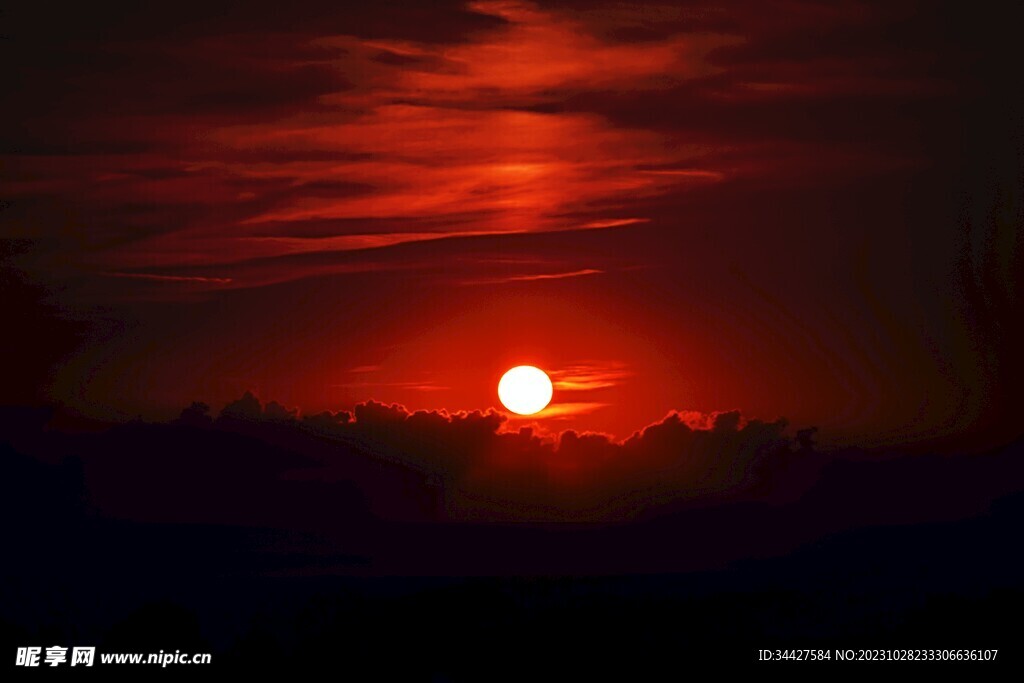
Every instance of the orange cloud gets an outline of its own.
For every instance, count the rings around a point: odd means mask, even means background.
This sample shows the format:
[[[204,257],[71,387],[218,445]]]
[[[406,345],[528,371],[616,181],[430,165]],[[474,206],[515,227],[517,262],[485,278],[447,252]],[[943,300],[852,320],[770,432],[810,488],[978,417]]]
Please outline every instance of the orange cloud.
[[[555,390],[560,391],[591,391],[614,387],[632,375],[622,364],[616,363],[607,364],[599,363],[582,363],[550,372]]]

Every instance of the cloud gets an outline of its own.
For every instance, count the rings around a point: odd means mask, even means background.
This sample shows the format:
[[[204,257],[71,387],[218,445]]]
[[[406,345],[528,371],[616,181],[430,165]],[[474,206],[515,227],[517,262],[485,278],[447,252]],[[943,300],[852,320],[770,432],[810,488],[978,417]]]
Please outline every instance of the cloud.
[[[517,275],[464,281],[459,284],[465,285],[488,285],[521,282],[529,282],[549,280],[553,280],[601,274],[605,271],[595,269],[583,269],[574,271],[553,273],[545,273],[526,275]]]
[[[354,373],[365,373],[374,372],[380,369],[382,367],[379,365],[360,365],[349,369],[349,372]]]
[[[900,7],[866,7],[859,3],[743,3],[730,10],[702,2],[685,5],[580,3],[565,5],[518,2],[439,3],[429,14],[407,2],[356,8],[316,2],[304,12],[256,4],[251,13],[189,2],[171,17],[162,12],[68,14],[55,27],[50,16],[26,9],[13,13],[10,30],[20,57],[12,88],[4,179],[14,206],[0,221],[60,237],[69,213],[90,226],[41,268],[90,273],[139,273],[133,278],[204,284],[192,267],[255,264],[205,284],[232,289],[377,268],[380,259],[363,254],[345,268],[311,267],[283,260],[271,268],[263,259],[388,249],[453,236],[482,240],[501,235],[598,228],[628,229],[653,219],[663,199],[743,180],[804,183],[913,165],[934,135],[920,114],[939,111],[968,73],[933,68],[919,55],[937,53],[942,16],[919,17]],[[595,261],[554,274],[513,273],[508,281],[570,276],[608,269],[606,262]],[[960,47],[953,43],[940,53],[949,61]],[[267,21],[283,13],[295,22]]]
[[[395,388],[411,389],[417,391],[426,391],[426,392],[447,390],[449,387],[444,386],[429,382],[353,382],[330,385],[333,387],[351,389],[377,389],[390,387]]]
[[[199,284],[203,276],[179,270],[300,254],[368,250],[449,236],[477,237],[541,231],[625,227],[646,221],[645,215],[608,218],[609,210],[692,183],[717,182],[722,173],[710,168],[702,176],[696,147],[664,144],[662,136],[614,125],[589,113],[530,110],[542,104],[562,101],[560,90],[660,91],[664,79],[687,81],[714,71],[705,59],[711,50],[733,40],[719,35],[673,35],[630,45],[605,38],[586,22],[527,2],[481,2],[437,7],[428,31],[414,23],[422,11],[401,3],[391,11],[321,7],[316,23],[305,18],[288,32],[232,11],[178,33],[133,40],[122,29],[139,21],[152,28],[152,16],[119,16],[108,42],[70,41],[58,58],[32,51],[15,87],[22,111],[11,113],[29,129],[12,144],[7,186],[18,204],[59,205],[90,216],[103,216],[90,230],[96,248],[74,268]],[[296,267],[272,277],[232,276],[232,287],[260,286],[324,273]],[[41,29],[42,16],[23,11],[11,29],[21,37]],[[71,101],[58,102],[38,82],[75,82]],[[651,174],[642,167],[685,165],[694,175]],[[182,17],[209,14],[199,4],[184,7]],[[80,69],[81,63],[117,65],[117,69]],[[49,103],[41,112],[31,109],[38,100]],[[75,119],[53,114],[71,108]]]
[[[556,391],[590,391],[614,387],[627,378],[631,376],[631,372],[621,363],[592,362],[573,365],[555,370],[550,373]]]
[[[609,407],[609,403],[597,401],[561,401],[551,404],[542,411],[534,415],[524,416],[510,415],[509,420],[514,423],[524,422],[531,423],[538,419],[549,420],[563,420],[576,416],[588,414]]]
[[[604,434],[565,431],[544,439],[531,428],[496,411],[481,412],[411,411],[400,405],[369,401],[357,404],[351,412],[325,413],[300,418],[298,413],[273,402],[264,408],[251,392],[224,408],[215,424],[221,429],[262,429],[261,424],[273,423],[295,429],[295,437],[309,429],[345,449],[353,448],[371,459],[400,463],[443,481],[451,502],[450,512],[454,517],[537,519],[610,519],[636,514],[639,510],[686,501],[748,495],[766,482],[773,467],[791,464],[792,454],[809,442],[785,435],[786,421],[743,420],[738,411],[715,413],[696,421],[696,414],[675,412],[619,442]],[[323,476],[331,477],[332,459],[329,448],[322,456]]]
[[[102,274],[103,276],[116,278],[137,279],[154,281],[159,282],[174,282],[219,285],[228,284],[232,282],[232,278],[227,278],[195,276],[168,275],[152,273],[107,272]]]

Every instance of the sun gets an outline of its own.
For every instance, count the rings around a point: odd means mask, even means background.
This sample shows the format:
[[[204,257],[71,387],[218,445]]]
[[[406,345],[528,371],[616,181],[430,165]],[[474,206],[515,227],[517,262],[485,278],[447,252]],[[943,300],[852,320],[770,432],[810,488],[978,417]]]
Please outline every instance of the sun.
[[[547,374],[534,366],[517,366],[507,371],[502,377],[498,385],[498,395],[501,402],[511,412],[521,415],[530,415],[538,413],[546,407],[551,400],[553,392],[552,383]]]

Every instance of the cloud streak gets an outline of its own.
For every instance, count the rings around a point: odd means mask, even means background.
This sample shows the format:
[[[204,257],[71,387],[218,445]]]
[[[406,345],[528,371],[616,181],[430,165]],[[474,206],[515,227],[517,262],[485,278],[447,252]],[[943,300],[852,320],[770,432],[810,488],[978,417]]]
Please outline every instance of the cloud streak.
[[[157,282],[187,283],[191,283],[215,285],[222,285],[229,284],[233,281],[232,278],[227,278],[196,276],[166,275],[162,274],[146,273],[108,272],[101,274],[107,277],[146,280]]]
[[[553,273],[547,273],[524,275],[518,275],[465,281],[459,284],[468,285],[485,285],[524,282],[531,282],[549,280],[554,280],[602,274],[604,271],[596,269],[581,269],[581,270]]]

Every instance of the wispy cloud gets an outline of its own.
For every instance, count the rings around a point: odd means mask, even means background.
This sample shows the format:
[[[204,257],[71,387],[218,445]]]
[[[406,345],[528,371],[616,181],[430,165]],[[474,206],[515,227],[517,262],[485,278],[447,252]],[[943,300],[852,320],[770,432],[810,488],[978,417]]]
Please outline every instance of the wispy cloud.
[[[209,285],[221,285],[233,283],[233,278],[172,275],[139,272],[135,273],[129,272],[105,272],[101,274],[106,277],[146,280],[160,282],[185,283],[193,283]]]
[[[621,227],[649,222],[650,219],[644,218],[637,218],[632,218],[601,219],[589,221],[580,225],[579,228],[590,229],[596,229],[616,227]]]
[[[430,392],[447,390],[451,387],[441,385],[431,382],[354,382],[350,383],[340,383],[328,385],[333,388],[356,389],[371,389],[394,388],[404,389],[425,392]]]
[[[604,363],[596,362],[586,362],[555,370],[550,373],[554,387],[556,391],[580,392],[611,388],[620,384],[632,374],[623,364],[615,362]]]
[[[240,74],[269,69],[268,80],[280,90],[256,116],[211,116],[157,121],[155,113],[142,116],[140,124],[104,133],[126,145],[128,131],[157,130],[160,136],[134,143],[154,150],[133,155],[82,155],[44,164],[17,158],[18,193],[86,195],[105,216],[116,216],[109,246],[92,252],[87,265],[139,279],[254,286],[321,274],[322,270],[296,266],[271,278],[244,272],[230,278],[208,278],[172,270],[310,253],[370,250],[447,237],[626,227],[647,221],[644,215],[608,218],[608,213],[644,197],[655,197],[687,183],[719,178],[713,168],[700,175],[700,147],[666,142],[661,134],[614,124],[592,113],[548,110],[549,105],[580,89],[660,91],[668,79],[678,82],[705,77],[716,70],[705,57],[736,39],[704,31],[632,43],[612,40],[575,16],[516,0],[468,3],[467,12],[489,27],[451,43],[411,38],[338,34],[293,36],[292,60],[283,36],[274,45],[285,56],[275,61],[253,61],[244,47],[245,36],[225,37],[174,49],[216,54],[215,60],[241,60]],[[507,282],[596,275],[596,267],[557,273],[513,275]],[[692,166],[686,175],[652,173],[646,168]],[[169,271],[159,275],[131,274],[145,267]],[[244,86],[261,92],[250,74]],[[231,96],[216,106],[231,109]],[[188,83],[175,81],[175,87],[188,91]]]
[[[5,187],[17,206],[31,206],[39,230],[60,231],[68,208],[102,218],[54,263],[118,277],[230,287],[256,287],[340,271],[292,262],[287,268],[239,270],[223,277],[207,277],[186,269],[308,254],[394,250],[402,245],[454,236],[476,239],[488,236],[637,226],[658,217],[658,201],[751,176],[894,164],[896,153],[849,143],[848,129],[865,125],[908,141],[917,137],[896,125],[883,125],[840,103],[850,96],[881,98],[869,112],[893,112],[893,98],[905,92],[919,99],[950,91],[917,55],[930,51],[893,49],[896,69],[878,69],[881,57],[863,58],[881,49],[866,13],[859,2],[836,2],[828,8],[798,4],[780,13],[772,3],[728,13],[713,4],[575,3],[571,10],[519,0],[501,0],[437,7],[437,17],[409,8],[394,13],[370,7],[316,19],[292,16],[302,29],[190,34],[172,42],[125,40],[83,47],[122,60],[124,69],[90,72],[84,92],[121,93],[116,101],[84,95],[74,116],[59,116],[45,84],[80,78],[44,60],[25,59],[29,96],[18,97],[18,107],[41,107],[40,116],[25,116],[26,134],[3,160]],[[513,273],[506,281],[592,275],[608,265],[594,259],[557,273]],[[820,48],[800,36],[839,34],[828,59],[811,59]],[[822,106],[829,125],[805,125]]]
[[[362,365],[351,368],[347,372],[359,374],[374,372],[380,370],[382,366],[378,365]]]
[[[467,285],[487,285],[518,282],[528,282],[548,280],[556,280],[584,276],[602,274],[604,271],[596,269],[583,269],[575,271],[508,276],[504,277],[488,278],[462,281],[460,284]]]
[[[604,402],[590,401],[592,402],[580,401],[576,402],[561,402],[553,403],[537,414],[526,416],[520,416],[513,414],[509,414],[509,422],[515,426],[533,421],[568,419],[577,416],[591,413],[611,405]]]

